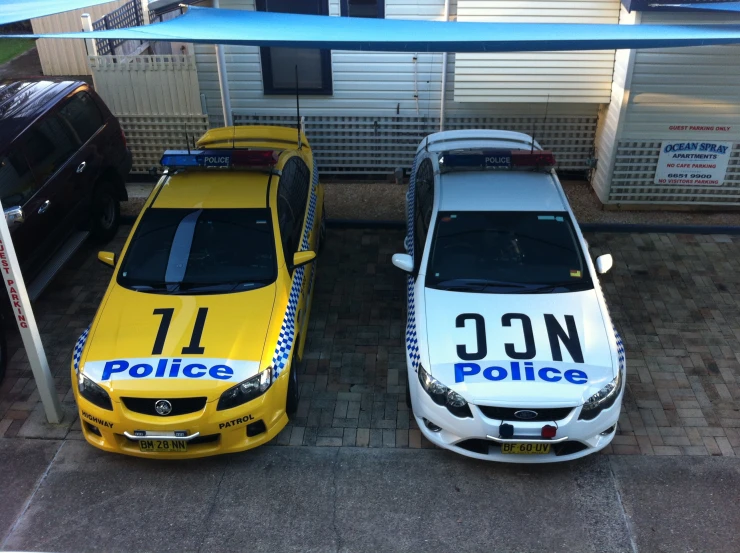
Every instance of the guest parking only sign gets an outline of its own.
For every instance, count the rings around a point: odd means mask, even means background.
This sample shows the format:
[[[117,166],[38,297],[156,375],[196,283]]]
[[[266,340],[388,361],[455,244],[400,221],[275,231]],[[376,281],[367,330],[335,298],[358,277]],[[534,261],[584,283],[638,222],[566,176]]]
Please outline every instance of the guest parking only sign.
[[[705,186],[718,186],[723,185],[732,149],[732,142],[696,141],[674,141],[662,143],[654,181],[655,184],[670,185]]]

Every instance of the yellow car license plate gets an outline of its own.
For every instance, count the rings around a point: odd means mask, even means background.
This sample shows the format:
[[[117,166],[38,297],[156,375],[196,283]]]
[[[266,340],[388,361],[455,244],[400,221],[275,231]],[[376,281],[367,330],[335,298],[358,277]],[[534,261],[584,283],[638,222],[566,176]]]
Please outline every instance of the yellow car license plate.
[[[546,454],[550,452],[550,444],[526,443],[505,443],[501,445],[501,454]]]
[[[187,442],[182,440],[139,440],[140,451],[145,452],[187,452]]]

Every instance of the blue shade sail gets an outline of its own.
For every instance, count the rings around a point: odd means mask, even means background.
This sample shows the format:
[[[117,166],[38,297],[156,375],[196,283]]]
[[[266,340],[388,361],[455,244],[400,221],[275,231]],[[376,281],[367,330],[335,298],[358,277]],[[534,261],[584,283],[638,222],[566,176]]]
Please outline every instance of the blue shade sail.
[[[671,8],[675,8],[699,10],[723,11],[728,12],[740,12],[740,2],[702,2],[704,3],[688,4],[683,4],[679,3],[670,5]]]
[[[0,0],[0,25],[21,21],[28,19],[46,16],[64,12],[103,4],[112,0]]]
[[[740,43],[740,25],[627,25],[605,24],[444,22],[434,21],[351,18],[191,7],[186,14],[171,20],[146,26],[102,31],[17,36],[59,38],[135,39],[203,43],[367,51],[424,52],[504,52],[594,50],[629,48],[656,48]]]

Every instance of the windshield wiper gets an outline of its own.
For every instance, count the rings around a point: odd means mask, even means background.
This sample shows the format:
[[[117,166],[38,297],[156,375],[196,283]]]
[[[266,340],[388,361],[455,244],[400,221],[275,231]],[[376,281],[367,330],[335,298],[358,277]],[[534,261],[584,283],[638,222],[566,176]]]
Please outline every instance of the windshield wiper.
[[[551,292],[557,288],[565,288],[569,291],[574,291],[580,289],[587,289],[592,286],[592,282],[589,279],[584,281],[566,281],[553,283],[549,283],[537,285],[534,286],[530,293],[547,293]]]
[[[180,287],[180,283],[152,282],[153,283],[129,285],[129,289],[139,292],[152,292],[174,294],[178,292]]]
[[[528,285],[520,283],[494,280],[484,279],[453,279],[437,282],[434,287],[444,290],[471,290],[482,291],[489,287],[508,288],[529,288]]]

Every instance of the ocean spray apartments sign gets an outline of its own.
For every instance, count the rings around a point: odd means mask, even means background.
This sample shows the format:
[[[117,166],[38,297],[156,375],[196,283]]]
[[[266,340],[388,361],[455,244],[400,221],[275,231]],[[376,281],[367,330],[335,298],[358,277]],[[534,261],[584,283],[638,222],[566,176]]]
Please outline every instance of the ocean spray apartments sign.
[[[673,185],[702,186],[723,185],[732,149],[732,142],[696,141],[671,141],[662,143],[657,167],[654,180],[654,184]]]

